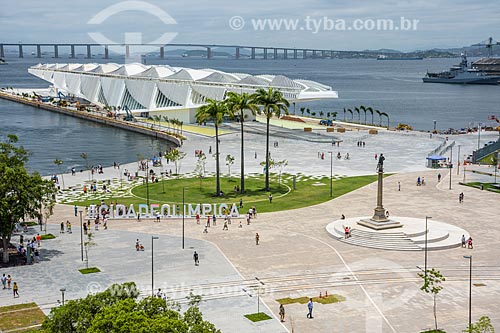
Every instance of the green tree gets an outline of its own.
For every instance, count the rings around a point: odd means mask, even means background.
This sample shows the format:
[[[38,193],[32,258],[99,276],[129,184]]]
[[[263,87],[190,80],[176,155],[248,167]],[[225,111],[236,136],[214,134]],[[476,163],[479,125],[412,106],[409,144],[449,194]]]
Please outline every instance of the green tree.
[[[176,148],[177,149],[172,149],[168,152],[166,153],[164,157],[169,160],[173,162],[174,162],[175,168],[175,174],[178,174],[180,171],[180,163],[182,159],[186,156],[186,153],[185,152],[181,152],[180,150]]]
[[[483,316],[476,322],[471,324],[471,327],[467,328],[468,329],[463,330],[463,332],[468,333],[494,333],[495,331],[490,319],[488,316]]]
[[[226,102],[231,113],[233,117],[238,117],[240,122],[241,138],[241,143],[240,147],[241,151],[241,158],[240,192],[244,193],[245,189],[245,185],[244,183],[245,179],[244,166],[244,125],[245,111],[249,111],[254,116],[258,110],[258,106],[255,104],[253,96],[246,93],[238,94],[233,92],[229,92]]]
[[[219,148],[219,131],[218,133],[219,126],[222,122],[224,116],[231,114],[227,105],[224,101],[218,101],[211,99],[207,99],[207,104],[200,107],[197,112],[196,115],[197,122],[200,124],[207,121],[213,121],[215,129],[216,151],[216,195],[218,196],[221,190],[220,183]]]
[[[442,289],[441,283],[445,281],[445,277],[436,269],[433,268],[417,275],[423,279],[423,284],[420,289],[428,294],[432,294],[433,298],[433,309],[435,324],[435,330],[438,331],[437,312],[437,296]]]
[[[93,179],[93,175],[90,169],[90,166],[88,162],[88,154],[86,153],[81,153],[80,156],[85,162],[85,166],[89,172],[89,180]]]
[[[88,270],[89,266],[89,260],[88,256],[90,249],[91,248],[97,246],[97,243],[92,239],[94,238],[92,233],[88,231],[87,238],[83,243],[84,246],[85,256],[86,267]]]
[[[2,239],[3,257],[3,263],[9,263],[9,258],[8,247],[10,243],[12,232],[15,228],[15,225],[24,217],[42,218],[43,213],[41,207],[44,205],[48,207],[55,201],[56,189],[52,181],[42,179],[38,173],[28,173],[24,166],[28,159],[28,152],[21,146],[17,146],[18,137],[14,135],[8,135],[6,140],[0,143],[0,231]]]
[[[262,106],[262,110],[259,110],[259,113],[263,113],[266,117],[267,122],[266,123],[266,171],[265,190],[269,192],[269,147],[270,125],[270,120],[274,115],[279,118],[283,111],[286,115],[288,112],[289,101],[285,99],[280,91],[270,88],[267,90],[261,88],[255,92],[255,99],[256,103]],[[309,112],[309,109],[306,110]]]
[[[55,159],[54,162],[54,164],[58,166],[61,177],[62,182],[62,186],[63,190],[65,188],[64,181],[64,173],[61,169],[61,165],[63,164],[63,160],[57,159]]]
[[[354,117],[353,112],[351,109],[347,109],[347,113],[348,111],[351,115],[351,120],[352,122],[354,118],[352,117]]]
[[[229,154],[227,154],[225,160],[226,160],[226,164],[228,167],[228,176],[230,179],[231,175],[231,167],[234,163],[235,157]]]
[[[372,107],[369,107],[365,110],[371,114],[371,125],[375,124],[374,123],[374,118],[373,120],[374,112],[374,111]]]
[[[180,332],[193,333],[217,333],[221,332],[211,323],[204,320],[202,314],[197,306],[201,299],[196,299],[188,303],[189,307],[184,313],[180,313],[180,305],[174,302],[155,297],[148,297],[138,301],[139,293],[134,283],[125,283],[121,285],[113,285],[105,291],[94,295],[90,294],[85,298],[69,301],[63,306],[53,308],[42,326],[43,330],[50,333],[108,333],[112,332],[135,333],[163,332],[168,333]]]

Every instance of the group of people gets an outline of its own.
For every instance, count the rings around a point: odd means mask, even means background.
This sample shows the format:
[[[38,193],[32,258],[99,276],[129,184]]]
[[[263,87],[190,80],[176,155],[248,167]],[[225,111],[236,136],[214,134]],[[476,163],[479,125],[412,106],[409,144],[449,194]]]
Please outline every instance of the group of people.
[[[2,285],[4,290],[6,289],[11,290],[12,288],[13,292],[13,297],[15,298],[19,297],[19,295],[18,290],[19,290],[17,282],[14,281],[12,284],[12,278],[10,274],[7,275],[4,273],[1,278]]]
[[[38,232],[38,234],[30,239],[24,245],[24,236],[20,234],[19,243],[17,247],[17,253],[23,257],[28,261],[28,255],[31,261],[36,263],[40,262],[40,255],[39,248],[41,245],[41,236]]]
[[[337,158],[338,160],[342,159],[342,155],[341,152],[338,152],[337,154]],[[346,153],[346,155],[344,157],[345,160],[349,160],[350,158],[350,157],[349,153]]]
[[[464,248],[466,247],[470,249],[473,249],[473,246],[472,237],[469,237],[466,241],[465,235],[462,235],[461,242],[462,248]]]
[[[419,186],[425,186],[425,178],[423,177],[418,176],[416,185]]]

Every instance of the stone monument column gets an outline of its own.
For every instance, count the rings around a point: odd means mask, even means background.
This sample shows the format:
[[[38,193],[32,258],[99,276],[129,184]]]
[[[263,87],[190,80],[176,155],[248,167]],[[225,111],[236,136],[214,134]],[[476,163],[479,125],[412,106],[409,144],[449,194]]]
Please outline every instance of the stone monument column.
[[[378,222],[385,222],[389,220],[386,216],[385,208],[383,206],[383,162],[386,158],[381,153],[377,167],[378,179],[377,201],[377,205],[375,209],[374,210],[374,214],[371,220]]]

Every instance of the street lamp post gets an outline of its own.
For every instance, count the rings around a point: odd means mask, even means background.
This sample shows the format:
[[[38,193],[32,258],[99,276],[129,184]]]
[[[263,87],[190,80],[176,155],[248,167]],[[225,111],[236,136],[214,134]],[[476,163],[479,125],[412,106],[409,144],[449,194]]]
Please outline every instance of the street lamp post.
[[[449,190],[453,189],[452,188],[452,176],[453,158],[453,153],[452,155],[453,150],[453,146],[451,146],[450,149],[450,161],[449,166],[450,170],[449,172],[450,176],[449,185]]]
[[[146,189],[147,201],[148,211],[149,209],[149,180],[148,182],[149,175],[149,171],[148,160],[146,160]]]
[[[83,211],[81,210],[79,211],[80,221],[81,239],[81,257],[82,263],[84,260],[83,243],[83,219],[82,215]]]
[[[333,189],[332,185],[333,173],[333,151],[330,151],[329,154],[331,155],[331,159],[330,176],[330,197],[333,197]]]
[[[457,175],[459,175],[460,163],[460,151],[461,145],[458,145],[457,163]]]
[[[151,270],[152,286],[151,284],[152,292],[152,297],[154,297],[154,240],[156,240],[160,238],[156,236],[152,236],[151,241],[152,239],[151,246],[152,253],[151,264]]]
[[[60,290],[62,294],[62,304],[64,307],[65,301],[65,293],[66,289],[65,288],[61,288]]]
[[[433,126],[434,124],[433,128],[435,132],[436,130],[436,122],[438,121],[434,120],[433,121]]]
[[[427,276],[427,257],[428,245],[427,247],[428,241],[428,219],[430,219],[433,217],[427,216],[425,218],[426,223],[425,226],[425,248],[424,253],[425,251],[424,258],[424,272],[426,278]]]
[[[183,203],[182,206],[182,249],[186,248],[185,247],[185,188],[187,187],[183,187],[182,198]]]
[[[258,296],[257,301],[258,305],[258,309],[257,313],[260,313],[260,288],[257,284],[257,292]],[[263,286],[266,284],[257,277],[254,278]]]
[[[471,328],[471,310],[472,292],[472,255],[468,255],[470,256],[462,256],[466,259],[469,259],[469,301],[469,321],[468,325],[469,331]]]
[[[480,147],[480,136],[482,123],[478,123],[478,143],[477,148],[479,151]]]

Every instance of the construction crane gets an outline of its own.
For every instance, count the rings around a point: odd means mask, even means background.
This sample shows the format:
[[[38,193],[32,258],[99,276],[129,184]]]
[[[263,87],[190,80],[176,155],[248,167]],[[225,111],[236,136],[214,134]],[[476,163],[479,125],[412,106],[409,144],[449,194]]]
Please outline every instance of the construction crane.
[[[493,46],[498,45],[500,45],[500,42],[495,41],[492,37],[489,37],[488,39],[479,43],[471,45],[474,46],[485,46],[488,50],[488,57],[491,57],[492,55]]]
[[[126,112],[126,117],[125,115],[123,119],[126,121],[135,121],[135,118],[132,113],[128,107],[128,106],[125,105],[122,109]]]

